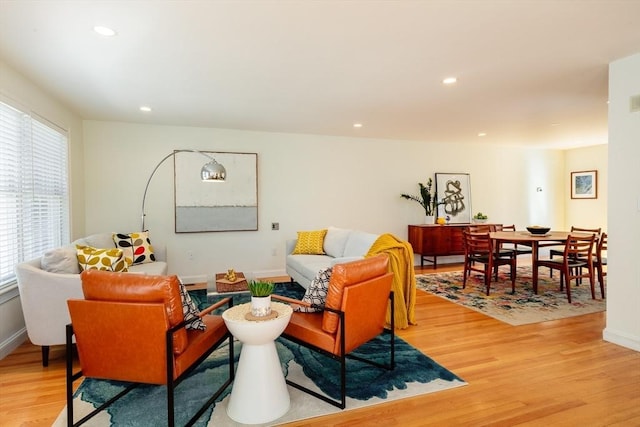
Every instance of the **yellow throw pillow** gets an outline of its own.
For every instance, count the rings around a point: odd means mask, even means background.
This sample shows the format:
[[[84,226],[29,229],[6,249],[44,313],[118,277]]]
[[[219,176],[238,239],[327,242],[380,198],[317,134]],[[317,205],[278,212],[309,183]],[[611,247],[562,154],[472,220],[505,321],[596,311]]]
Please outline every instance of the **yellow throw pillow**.
[[[92,269],[117,272],[128,272],[128,265],[124,258],[122,250],[117,248],[99,249],[88,246],[77,245],[77,257],[81,272],[82,271]]]
[[[322,230],[310,231],[300,231],[297,233],[298,237],[296,245],[292,254],[312,254],[321,255],[325,254],[323,247],[325,236],[327,232],[327,228]]]

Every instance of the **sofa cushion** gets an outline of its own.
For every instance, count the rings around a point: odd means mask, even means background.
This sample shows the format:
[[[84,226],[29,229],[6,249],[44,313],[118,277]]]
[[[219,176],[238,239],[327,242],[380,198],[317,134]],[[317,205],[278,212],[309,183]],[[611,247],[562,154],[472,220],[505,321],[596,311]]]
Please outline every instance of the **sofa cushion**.
[[[162,261],[156,261],[158,262],[149,263],[134,265],[128,267],[128,272],[131,273],[150,275],[166,275],[168,271],[168,266],[166,262]]]
[[[332,258],[326,255],[287,255],[287,267],[296,271],[306,278],[311,278],[310,281],[321,270],[330,266]]]
[[[90,246],[96,248],[114,248],[115,246],[112,238],[110,233],[99,233],[80,238],[73,242],[73,247],[79,245],[86,246]]]
[[[148,232],[138,232],[136,233],[113,233],[113,242],[115,246],[123,250],[125,258],[129,265],[133,265],[147,263],[156,261],[153,249],[149,237]]]
[[[335,258],[344,256],[343,255],[347,240],[352,230],[337,228],[338,227],[329,226],[327,230],[323,245],[325,253],[330,256]]]
[[[78,261],[76,248],[71,246],[62,246],[64,247],[55,248],[44,253],[41,259],[41,266],[42,270],[53,273],[80,274],[80,269]]]
[[[321,270],[318,273],[307,289],[302,299],[304,301],[321,307],[325,307],[325,302],[330,280],[332,268],[328,267]],[[299,306],[293,311],[310,312],[318,312],[323,310],[320,308]]]
[[[325,254],[323,247],[324,239],[327,232],[327,228],[322,230],[306,231],[300,231],[297,233],[298,237],[295,247],[292,254],[314,254],[318,255]]]
[[[375,234],[367,233],[359,231],[352,231],[349,235],[345,247],[344,252],[342,256],[346,257],[363,256],[367,253],[370,248],[379,236]]]
[[[128,265],[124,259],[122,250],[114,248],[96,248],[89,246],[85,246],[77,245],[77,260],[81,271],[94,269],[99,270],[115,272],[126,272]]]

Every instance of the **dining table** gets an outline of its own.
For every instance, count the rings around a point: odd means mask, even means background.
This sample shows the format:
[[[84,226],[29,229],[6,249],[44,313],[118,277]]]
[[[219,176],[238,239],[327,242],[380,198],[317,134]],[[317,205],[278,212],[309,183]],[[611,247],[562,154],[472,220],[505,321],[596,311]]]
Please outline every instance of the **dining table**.
[[[490,237],[495,243],[495,247],[499,247],[503,243],[508,243],[519,244],[532,247],[532,285],[534,293],[538,294],[538,269],[537,265],[539,257],[539,247],[565,245],[569,235],[584,236],[588,236],[592,233],[561,231],[550,231],[544,234],[534,234],[527,231],[517,231],[496,231],[490,232]]]

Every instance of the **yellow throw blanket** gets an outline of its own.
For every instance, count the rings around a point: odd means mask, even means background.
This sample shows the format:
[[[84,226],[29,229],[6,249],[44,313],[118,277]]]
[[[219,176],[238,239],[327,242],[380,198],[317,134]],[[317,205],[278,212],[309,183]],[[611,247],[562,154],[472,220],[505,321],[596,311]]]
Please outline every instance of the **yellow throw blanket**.
[[[380,236],[373,244],[366,255],[368,257],[382,253],[386,253],[389,257],[389,270],[394,273],[392,288],[394,293],[395,323],[395,328],[404,329],[411,325],[416,325],[415,316],[416,284],[415,274],[413,262],[414,257],[412,246],[407,242],[387,233]],[[387,313],[387,324],[390,325],[390,309]]]

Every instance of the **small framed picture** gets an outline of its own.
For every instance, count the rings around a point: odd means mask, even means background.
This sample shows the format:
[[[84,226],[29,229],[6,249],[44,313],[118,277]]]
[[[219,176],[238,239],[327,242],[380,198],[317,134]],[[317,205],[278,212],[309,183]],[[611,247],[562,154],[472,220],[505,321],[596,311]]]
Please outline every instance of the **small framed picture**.
[[[597,170],[593,170],[591,171],[583,171],[571,172],[571,199],[597,199]]]

